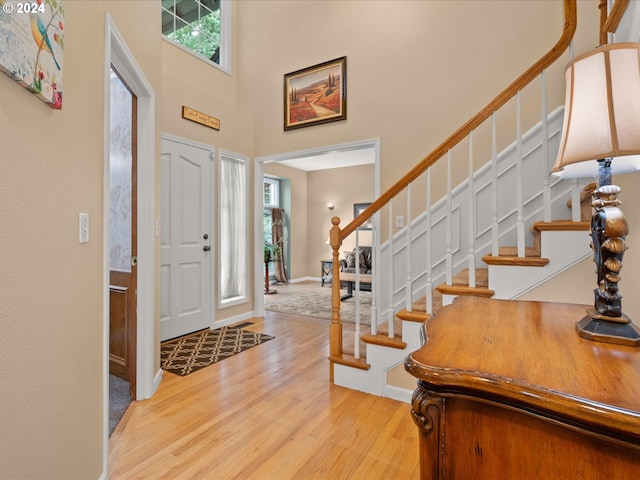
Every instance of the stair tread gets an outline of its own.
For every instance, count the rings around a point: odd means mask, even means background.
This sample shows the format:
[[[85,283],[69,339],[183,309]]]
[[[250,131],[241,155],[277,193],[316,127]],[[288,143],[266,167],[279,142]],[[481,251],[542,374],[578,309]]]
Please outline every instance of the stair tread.
[[[517,255],[500,255],[496,257],[492,255],[487,255],[481,258],[487,265],[499,265],[522,266],[529,266],[540,267],[549,264],[549,259],[540,257],[539,255],[533,256],[518,257]]]
[[[518,247],[513,246],[511,247],[500,247],[498,252],[500,257],[504,256],[507,257],[518,257]],[[539,249],[535,247],[525,247],[525,257],[540,257],[541,253]]]
[[[437,287],[440,292],[444,294],[455,295],[464,295],[486,297],[492,297],[496,292],[488,288],[480,287],[471,287],[463,285],[449,285],[443,284]]]
[[[536,222],[532,225],[532,229],[539,231],[570,231],[583,230],[588,231],[590,228],[590,222],[588,221],[575,222],[571,220],[556,220],[549,222]]]
[[[380,333],[376,335],[367,334],[361,336],[361,340],[366,343],[390,347],[391,348],[402,349],[406,348],[407,344],[403,342],[401,337],[396,336],[393,338],[389,338],[386,334]]]
[[[340,356],[332,355],[329,356],[329,360],[334,363],[352,367],[364,370],[369,370],[370,366],[364,358],[357,359],[352,355],[344,353]]]
[[[466,269],[453,277],[451,285],[441,284],[435,288],[442,294],[459,295],[473,295],[485,297],[490,297],[496,293],[488,288],[488,269],[475,269],[475,287],[469,287],[469,270]]]
[[[408,321],[421,323],[429,319],[432,316],[426,313],[426,303],[422,305],[422,310],[419,310],[413,303],[412,307],[412,311],[408,311],[404,308],[396,313],[396,317],[404,321]],[[434,312],[436,309],[434,307]]]

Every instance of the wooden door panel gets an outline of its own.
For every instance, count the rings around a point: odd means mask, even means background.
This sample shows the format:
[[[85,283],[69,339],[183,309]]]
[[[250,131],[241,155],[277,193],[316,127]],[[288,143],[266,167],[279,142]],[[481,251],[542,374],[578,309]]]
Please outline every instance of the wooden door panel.
[[[110,326],[109,349],[109,372],[125,380],[130,381],[129,363],[131,361],[130,340],[132,333],[132,325],[130,313],[130,280],[131,274],[127,272],[110,271]]]

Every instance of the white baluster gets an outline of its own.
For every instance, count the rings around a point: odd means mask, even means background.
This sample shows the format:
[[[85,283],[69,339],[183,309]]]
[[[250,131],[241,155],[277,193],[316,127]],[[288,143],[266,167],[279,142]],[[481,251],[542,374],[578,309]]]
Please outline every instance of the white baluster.
[[[360,359],[360,250],[359,241],[360,227],[357,228],[355,234],[355,241],[356,239],[355,248],[356,255],[355,264],[355,295],[354,299],[355,303],[355,320],[354,343],[354,359]]]
[[[520,90],[516,95],[516,105],[517,153],[516,176],[517,217],[517,249],[518,257],[525,257],[525,229],[524,224],[523,179],[523,145],[522,138],[521,115],[521,109]]]
[[[541,94],[542,98],[541,112],[542,120],[542,142],[543,160],[542,164],[543,188],[543,219],[546,223],[551,221],[551,191],[550,184],[551,180],[550,175],[551,167],[549,163],[549,138],[548,115],[547,93],[546,74],[546,70],[544,70],[541,75],[542,90]]]
[[[411,209],[411,183],[407,187],[406,226],[406,271],[405,294],[405,308],[408,313],[412,310],[412,247],[411,238],[412,234]]]
[[[452,285],[453,279],[453,270],[452,247],[452,203],[451,180],[451,152],[450,149],[447,153],[447,175],[446,186],[447,192],[446,201],[447,207],[446,230],[446,285]]]
[[[496,115],[494,111],[492,114],[492,184],[491,188],[492,198],[492,219],[491,223],[492,239],[492,256],[496,257],[499,256],[499,236],[498,213],[498,172],[497,149],[496,117]]]
[[[393,339],[394,300],[394,266],[394,256],[393,245],[394,241],[393,230],[393,200],[390,200],[388,204],[389,208],[389,239],[388,243],[389,247],[389,261],[390,263],[388,273],[389,279],[388,283],[389,287],[389,314],[388,319],[389,333],[389,337]]]
[[[578,181],[577,179],[572,179],[572,193],[571,191],[572,198],[572,221],[580,221],[581,217],[580,212],[580,193]],[[572,61],[574,57],[574,46],[573,41],[571,41],[569,50],[570,58]]]
[[[473,132],[470,132],[469,137],[469,146],[468,165],[469,169],[468,188],[468,259],[469,281],[469,287],[475,288],[476,284],[475,271],[475,220],[476,216],[475,207],[476,209],[475,200],[473,153]]]
[[[426,314],[433,314],[433,285],[432,272],[433,268],[432,263],[432,227],[431,204],[431,169],[428,167],[426,178],[426,229],[425,233],[426,253]]]
[[[579,222],[581,219],[580,189],[580,188],[578,179],[573,179],[572,182],[571,192],[572,198],[572,222]]]
[[[380,213],[379,211],[374,214],[372,221],[372,271],[375,276],[380,270],[380,240],[379,227]],[[371,311],[370,328],[372,336],[377,334],[377,324],[378,320],[377,315],[377,303],[376,299],[377,295],[378,282],[376,282],[376,278],[382,278],[380,277],[376,277],[372,275],[371,292]]]

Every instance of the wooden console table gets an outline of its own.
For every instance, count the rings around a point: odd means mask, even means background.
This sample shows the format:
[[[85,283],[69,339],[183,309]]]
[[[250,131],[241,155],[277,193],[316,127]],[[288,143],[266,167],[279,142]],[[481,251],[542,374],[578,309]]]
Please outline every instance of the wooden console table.
[[[461,296],[455,303],[442,309],[425,324],[426,344],[406,359],[405,368],[419,380],[412,401],[412,414],[420,432],[421,479],[586,479],[628,480],[640,478],[640,348],[598,343],[579,337],[574,324],[583,317],[587,306],[553,303],[495,300]]]

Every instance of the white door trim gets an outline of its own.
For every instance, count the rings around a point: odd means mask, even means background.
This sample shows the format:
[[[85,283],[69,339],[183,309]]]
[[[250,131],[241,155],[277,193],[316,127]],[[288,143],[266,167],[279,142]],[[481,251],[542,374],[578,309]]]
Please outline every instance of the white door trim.
[[[108,445],[108,410],[109,292],[109,212],[110,190],[109,185],[110,151],[110,70],[113,63],[122,78],[137,97],[138,129],[138,166],[137,170],[138,200],[138,229],[137,345],[137,400],[151,398],[161,380],[162,369],[155,370],[156,345],[154,345],[155,333],[155,235],[157,223],[155,217],[155,94],[111,17],[105,13],[104,102],[104,136],[103,251],[103,384],[104,414],[103,474],[107,473]]]
[[[374,184],[374,197],[377,198],[380,194],[380,138],[364,140],[303,150],[271,155],[256,157],[254,162],[254,316],[264,316],[264,280],[263,245],[263,187],[262,180],[264,173],[264,162],[283,161],[315,156],[327,153],[345,151],[349,151],[368,148],[373,148],[375,153]],[[374,244],[379,246],[380,238],[380,231],[376,228],[375,233]],[[327,225],[327,230],[331,229],[331,225]],[[378,270],[375,275],[380,275]]]

